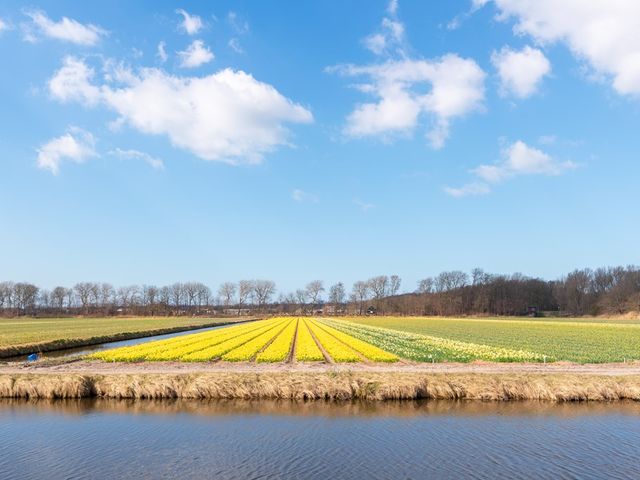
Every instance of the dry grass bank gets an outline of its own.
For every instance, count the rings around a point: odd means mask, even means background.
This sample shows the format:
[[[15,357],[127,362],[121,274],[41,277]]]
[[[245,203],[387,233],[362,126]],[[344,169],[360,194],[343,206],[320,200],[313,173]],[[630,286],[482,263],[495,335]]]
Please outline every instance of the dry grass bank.
[[[422,399],[502,401],[541,400],[554,402],[640,400],[640,375],[614,376],[556,374],[424,374],[405,372],[354,372],[290,373],[284,372],[260,373],[219,372],[187,374],[49,374],[27,373],[0,374],[0,397],[15,398],[79,398],[92,397],[126,399],[279,399],[310,400],[399,400]]]

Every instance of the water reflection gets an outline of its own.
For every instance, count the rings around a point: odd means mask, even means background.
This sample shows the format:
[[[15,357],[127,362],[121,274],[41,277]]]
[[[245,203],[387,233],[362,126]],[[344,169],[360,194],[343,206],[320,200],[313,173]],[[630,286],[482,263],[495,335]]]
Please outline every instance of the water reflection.
[[[495,415],[499,416],[558,417],[567,418],[572,417],[619,414],[640,418],[640,402],[593,402],[587,403],[517,402],[441,401],[426,400],[377,402],[357,401],[340,402],[330,401],[246,400],[191,400],[185,399],[163,400],[123,400],[91,398],[87,399],[50,400],[38,399],[0,399],[0,412],[14,411],[21,413],[69,415],[108,414],[175,416],[179,414],[213,417],[255,415],[259,416],[330,417],[334,418],[349,417],[401,417],[446,416],[478,416]]]
[[[3,479],[24,478],[232,478],[450,478],[454,479],[477,478],[603,478],[640,479],[640,403],[582,404],[448,402],[444,401],[327,403],[323,402],[186,400],[164,401],[91,400],[46,401],[0,400],[0,475]]]

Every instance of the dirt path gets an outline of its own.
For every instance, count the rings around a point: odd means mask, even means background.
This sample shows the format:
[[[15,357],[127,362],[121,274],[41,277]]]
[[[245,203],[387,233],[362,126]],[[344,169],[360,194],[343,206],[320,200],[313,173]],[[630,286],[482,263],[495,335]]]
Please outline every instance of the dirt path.
[[[547,364],[475,362],[471,363],[429,363],[365,364],[361,363],[351,364],[330,364],[323,362],[305,363],[299,362],[291,363],[260,364],[245,362],[206,362],[202,363],[170,362],[111,363],[86,360],[63,363],[12,363],[0,364],[0,375],[17,373],[58,374],[62,373],[89,374],[144,374],[148,373],[167,374],[226,373],[296,373],[353,372],[386,373],[393,372],[434,374],[439,373],[482,374],[559,374],[615,376],[640,375],[640,362],[605,364],[576,364],[565,362]]]

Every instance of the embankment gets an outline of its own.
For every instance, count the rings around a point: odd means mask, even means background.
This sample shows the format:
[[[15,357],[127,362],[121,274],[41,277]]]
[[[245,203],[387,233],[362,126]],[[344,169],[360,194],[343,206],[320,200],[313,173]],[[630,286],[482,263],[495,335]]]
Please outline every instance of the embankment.
[[[640,400],[640,375],[528,374],[506,373],[496,374],[474,373],[422,373],[408,372],[326,371],[322,372],[255,372],[146,373],[142,374],[116,373],[0,373],[0,397],[15,398],[82,398],[89,397],[127,399],[217,399],[376,400],[429,399],[503,401],[540,400],[556,402]]]

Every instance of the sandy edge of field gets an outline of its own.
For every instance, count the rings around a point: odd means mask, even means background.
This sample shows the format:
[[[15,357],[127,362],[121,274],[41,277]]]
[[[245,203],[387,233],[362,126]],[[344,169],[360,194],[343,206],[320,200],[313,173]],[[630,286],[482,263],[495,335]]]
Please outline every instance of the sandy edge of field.
[[[624,363],[580,364],[568,362],[558,362],[545,364],[535,363],[496,363],[479,361],[468,363],[417,363],[409,362],[387,363],[354,363],[332,364],[323,362],[303,363],[281,363],[213,362],[194,363],[182,362],[155,362],[113,363],[98,361],[79,360],[52,364],[45,362],[12,362],[0,365],[0,375],[21,373],[46,374],[93,374],[97,375],[114,374],[181,374],[218,373],[331,373],[357,372],[378,373],[413,373],[436,374],[447,373],[470,374],[555,374],[617,376],[640,375],[640,361]]]

